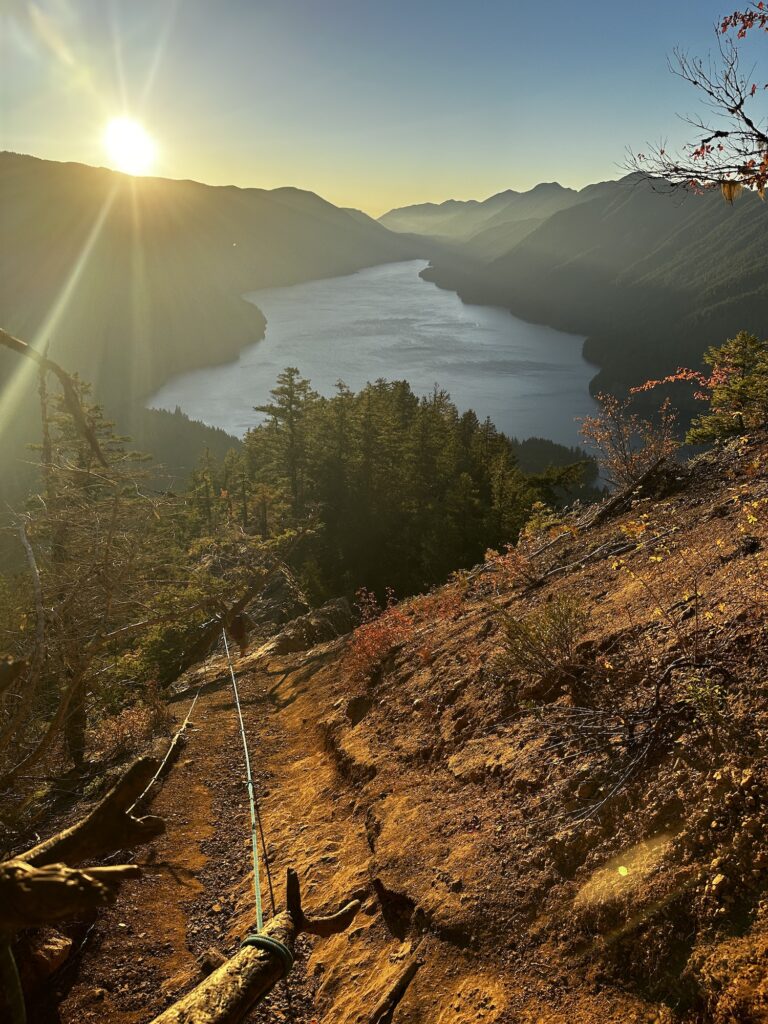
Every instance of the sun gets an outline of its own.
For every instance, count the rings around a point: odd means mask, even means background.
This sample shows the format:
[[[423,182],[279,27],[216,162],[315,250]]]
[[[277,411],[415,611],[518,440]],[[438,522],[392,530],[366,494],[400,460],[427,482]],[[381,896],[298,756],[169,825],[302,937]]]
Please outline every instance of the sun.
[[[156,155],[156,145],[140,123],[128,117],[118,117],[110,120],[105,129],[103,137],[103,145],[112,165],[120,171],[134,175],[146,174],[154,163]]]

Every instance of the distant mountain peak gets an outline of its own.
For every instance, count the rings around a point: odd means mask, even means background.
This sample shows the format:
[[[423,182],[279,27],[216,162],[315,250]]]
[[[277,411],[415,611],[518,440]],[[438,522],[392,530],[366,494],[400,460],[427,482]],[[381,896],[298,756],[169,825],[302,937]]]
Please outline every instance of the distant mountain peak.
[[[552,192],[574,192],[575,190],[562,186],[559,182],[553,181],[551,182],[541,182],[529,190],[528,194],[540,193],[549,191]]]

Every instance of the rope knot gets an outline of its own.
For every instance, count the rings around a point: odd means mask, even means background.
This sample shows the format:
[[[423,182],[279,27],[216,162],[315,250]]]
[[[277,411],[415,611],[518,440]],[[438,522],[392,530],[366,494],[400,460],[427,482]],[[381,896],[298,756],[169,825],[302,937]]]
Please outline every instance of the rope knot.
[[[294,962],[294,956],[290,949],[282,942],[270,936],[262,934],[253,933],[246,936],[242,942],[240,947],[252,946],[278,955],[281,959],[283,963],[284,971],[281,977],[284,978],[289,974]]]

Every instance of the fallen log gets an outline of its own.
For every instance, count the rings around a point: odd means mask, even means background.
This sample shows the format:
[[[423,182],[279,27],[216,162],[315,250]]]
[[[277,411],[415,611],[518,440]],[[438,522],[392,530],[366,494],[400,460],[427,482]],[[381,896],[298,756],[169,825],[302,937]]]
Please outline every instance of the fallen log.
[[[152,1024],[238,1024],[287,972],[287,961],[278,948],[269,949],[245,943],[235,955],[211,973],[203,982],[156,1018]],[[292,954],[296,937],[303,932],[324,937],[343,932],[353,920],[360,906],[359,900],[352,901],[332,917],[308,920],[303,913],[298,878],[294,870],[288,869],[286,910],[274,917],[265,927],[262,935],[277,941]]]
[[[659,469],[666,460],[666,456],[661,456],[653,461],[636,479],[616,494],[597,506],[596,510],[591,516],[587,516],[584,522],[578,525],[578,529],[588,529],[601,524],[612,515],[615,511],[632,498],[633,494],[641,488]]]
[[[26,1018],[23,994],[14,958],[11,941],[14,931],[91,913],[115,899],[119,885],[125,880],[140,876],[140,868],[134,864],[74,869],[67,863],[96,859],[154,838],[164,831],[164,820],[153,816],[137,817],[132,813],[134,804],[157,769],[158,760],[146,757],[136,761],[91,812],[78,822],[9,861],[0,863],[0,1018],[15,1024],[24,1024]]]
[[[138,877],[141,871],[137,865],[124,865],[73,870],[64,864],[51,864],[37,868],[19,859],[0,863],[0,933],[49,924],[64,919],[88,915],[115,900],[119,885],[125,880]]]
[[[86,817],[15,858],[37,867],[57,863],[75,864],[87,860],[93,860],[140,843],[148,842],[163,833],[165,826],[161,818],[154,816],[135,817],[131,812],[132,805],[142,793],[158,767],[158,761],[145,756],[136,761],[116,784]]]

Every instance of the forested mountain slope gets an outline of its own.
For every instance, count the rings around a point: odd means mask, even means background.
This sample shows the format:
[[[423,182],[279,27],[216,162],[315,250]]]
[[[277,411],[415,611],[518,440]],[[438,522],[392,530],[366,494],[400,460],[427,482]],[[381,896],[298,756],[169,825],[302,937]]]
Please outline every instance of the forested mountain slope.
[[[361,267],[413,255],[412,243],[340,210],[313,194],[290,188],[272,190],[213,187],[189,181],[129,177],[112,171],[73,164],[59,164],[7,153],[0,155],[0,217],[4,231],[0,271],[0,309],[6,329],[32,341],[41,333],[53,357],[92,380],[99,393],[122,396],[127,383],[139,395],[154,387],[171,372],[232,357],[243,344],[260,337],[264,319],[240,297],[247,290],[351,272]],[[76,280],[58,319],[49,320],[75,269]]]
[[[512,224],[509,250],[487,262],[474,257],[469,242],[454,256],[440,256],[424,276],[442,286],[458,290],[466,301],[503,305],[524,318],[588,335],[584,354],[603,368],[596,385],[609,390],[634,384],[684,363],[698,363],[704,349],[743,328],[764,335],[768,324],[768,209],[751,193],[729,206],[719,194],[669,193],[653,183],[633,178],[588,187],[579,194],[583,200],[550,216],[521,239]]]
[[[96,393],[123,426],[152,448],[160,440],[163,458],[174,453],[180,425],[164,423],[162,414],[145,414],[141,400],[172,373],[233,358],[243,346],[263,336],[265,318],[241,296],[249,290],[346,273],[374,264],[420,255],[411,239],[395,236],[373,221],[336,208],[314,194],[287,187],[271,191],[209,186],[195,182],[130,177],[105,169],[46,161],[9,152],[0,154],[0,324],[26,341],[49,346],[50,356],[93,383]],[[14,396],[14,411],[3,425],[4,451],[1,476],[9,477],[8,453],[33,434],[20,411],[34,404],[30,383]],[[0,379],[6,382],[20,368],[13,358],[0,351]]]

